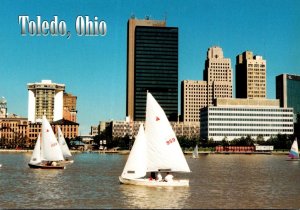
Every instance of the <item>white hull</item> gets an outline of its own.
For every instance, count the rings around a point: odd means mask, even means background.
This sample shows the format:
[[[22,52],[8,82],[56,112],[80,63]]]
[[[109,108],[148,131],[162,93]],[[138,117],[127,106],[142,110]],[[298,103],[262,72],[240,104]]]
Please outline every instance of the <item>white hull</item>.
[[[145,186],[162,187],[185,187],[189,186],[189,180],[181,179],[183,180],[173,180],[172,182],[168,182],[152,180],[143,178],[137,179],[127,179],[120,176],[119,179],[120,183],[123,184],[134,185]]]

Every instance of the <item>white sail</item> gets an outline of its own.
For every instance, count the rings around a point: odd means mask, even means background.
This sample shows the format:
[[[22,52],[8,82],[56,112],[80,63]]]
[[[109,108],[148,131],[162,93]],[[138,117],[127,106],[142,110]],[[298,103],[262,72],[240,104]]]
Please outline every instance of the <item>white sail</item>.
[[[146,174],[146,146],[146,139],[144,129],[142,124],[141,124],[137,135],[131,150],[124,168],[122,173],[122,177],[125,178],[130,179],[144,177]]]
[[[190,172],[190,170],[175,134],[163,110],[151,94],[148,91],[147,96],[146,115],[145,132],[147,140],[147,171],[155,171],[167,169],[168,170],[180,172]]]
[[[289,157],[297,159],[299,158],[299,153],[297,139],[296,137],[292,145],[289,153]]]
[[[64,159],[65,158],[73,157],[72,156],[68,146],[66,142],[63,134],[59,126],[58,127],[58,141],[62,151]]]
[[[198,158],[199,157],[198,152],[198,145],[196,145],[193,152],[193,158]]]
[[[64,160],[61,148],[60,147],[55,136],[51,126],[45,116],[43,116],[42,121],[42,147],[43,155],[42,159],[48,161],[57,161]]]
[[[40,139],[40,135],[39,133],[34,149],[29,163],[34,165],[40,163],[41,163],[42,159],[41,161],[41,146]]]

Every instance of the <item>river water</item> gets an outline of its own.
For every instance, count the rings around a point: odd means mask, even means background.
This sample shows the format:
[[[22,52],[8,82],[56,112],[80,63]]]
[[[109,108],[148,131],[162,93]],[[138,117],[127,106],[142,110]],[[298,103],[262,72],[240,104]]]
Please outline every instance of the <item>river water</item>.
[[[192,173],[184,175],[175,174],[175,178],[179,176],[190,180],[190,186],[181,188],[158,188],[123,185],[119,184],[118,177],[121,173],[128,156],[115,154],[82,153],[73,155],[75,162],[63,170],[50,170],[30,169],[27,164],[32,153],[27,153],[0,153],[0,162],[3,166],[0,170],[0,209],[21,208],[78,208],[82,209],[93,208],[101,209],[122,208],[228,208],[285,208],[300,209],[300,161],[286,161],[287,155],[223,155],[219,154],[201,155],[199,159],[193,159],[186,155]]]

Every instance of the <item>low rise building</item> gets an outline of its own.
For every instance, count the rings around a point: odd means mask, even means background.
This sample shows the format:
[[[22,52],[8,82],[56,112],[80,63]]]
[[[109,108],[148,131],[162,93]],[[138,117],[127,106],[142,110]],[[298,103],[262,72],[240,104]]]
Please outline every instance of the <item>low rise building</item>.
[[[279,100],[261,99],[227,99],[217,98],[213,106],[202,108],[200,113],[201,115],[200,132],[201,138],[208,139],[212,139],[215,141],[222,141],[225,137],[228,141],[248,135],[255,138],[260,134],[266,140],[273,136],[277,135],[278,133],[283,134],[293,134],[294,130],[293,123],[293,108],[283,108],[279,106]]]
[[[27,118],[20,117],[16,116],[9,116],[4,118],[0,118],[0,137],[1,145],[4,146],[8,145],[15,146],[15,147],[20,146],[21,143],[23,145],[21,146],[25,146],[29,143],[28,136],[28,122]]]
[[[79,124],[69,120],[61,119],[62,120],[55,121],[50,123],[55,134],[56,132],[57,134],[57,126],[60,126],[61,130],[64,135],[65,138],[68,139],[73,139],[77,137],[78,136],[79,128]],[[41,133],[42,125],[42,123],[41,122],[31,123],[29,121],[28,128],[28,137],[31,143],[31,146],[34,145],[39,133]]]
[[[113,138],[122,138],[126,136],[130,138],[134,138],[137,134],[141,123],[145,124],[144,123],[144,121],[128,121],[124,120],[126,121],[111,121],[111,122],[107,128],[107,129],[111,130],[112,139]],[[184,122],[172,122],[170,123],[177,137],[198,138],[200,133],[200,125],[198,121],[198,123]]]

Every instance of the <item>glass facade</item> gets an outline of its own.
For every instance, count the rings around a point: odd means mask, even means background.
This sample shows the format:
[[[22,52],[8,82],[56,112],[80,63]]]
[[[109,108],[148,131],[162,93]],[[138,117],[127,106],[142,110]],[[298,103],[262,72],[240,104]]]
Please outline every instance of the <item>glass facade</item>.
[[[147,89],[151,93],[162,107],[170,121],[176,121],[178,112],[178,27],[157,27],[137,26],[135,30],[135,61],[134,66],[135,70],[134,77],[134,120],[145,120],[146,96]]]
[[[300,116],[300,91],[299,93],[300,87],[300,76],[298,75],[281,74],[281,75],[276,76],[276,98],[280,100],[280,106],[283,107],[290,107],[294,108],[294,120],[296,123],[296,115]]]
[[[296,115],[300,113],[300,91],[299,93],[300,87],[300,76],[288,75],[287,76],[287,106],[289,107],[293,107],[294,109],[294,114],[296,114]]]

